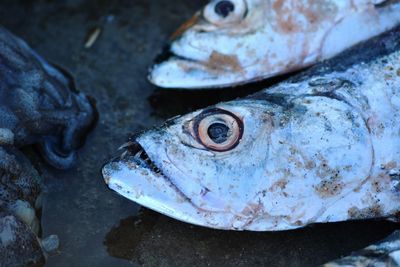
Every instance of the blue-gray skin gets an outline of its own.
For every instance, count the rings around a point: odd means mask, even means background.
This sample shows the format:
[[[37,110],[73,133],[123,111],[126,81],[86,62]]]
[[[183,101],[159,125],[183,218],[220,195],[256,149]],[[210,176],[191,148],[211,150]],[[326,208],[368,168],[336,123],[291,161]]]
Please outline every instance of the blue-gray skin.
[[[57,168],[64,169],[72,167],[77,161],[76,152],[83,144],[85,136],[92,129],[97,118],[94,102],[85,95],[76,90],[72,77],[65,71],[48,63],[34,51],[23,41],[0,26],[0,266],[41,266],[46,262],[42,248],[43,244],[37,236],[40,228],[40,223],[37,216],[41,206],[41,196],[42,180],[31,164],[18,149],[25,146],[37,144],[43,156],[48,163]]]
[[[23,41],[0,26],[0,145],[18,147],[35,144],[39,144],[42,154],[48,163],[59,169],[68,169],[76,162],[76,151],[83,143],[84,137],[92,127],[96,117],[96,112],[91,100],[85,95],[76,90],[72,77],[64,71],[48,63],[35,52]],[[0,166],[5,164],[0,161]]]
[[[0,148],[0,157],[3,163],[6,162],[7,166],[13,166],[13,168],[8,168],[9,172],[1,168],[0,169],[0,266],[42,266],[45,262],[45,257],[41,246],[41,242],[37,236],[39,229],[38,211],[41,207],[41,196],[42,179],[21,152],[14,150]]]

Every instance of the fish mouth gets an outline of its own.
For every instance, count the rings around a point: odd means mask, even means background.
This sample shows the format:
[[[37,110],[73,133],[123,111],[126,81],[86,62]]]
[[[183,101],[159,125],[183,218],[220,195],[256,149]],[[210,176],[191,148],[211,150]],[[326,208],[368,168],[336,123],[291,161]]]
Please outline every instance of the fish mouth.
[[[143,147],[137,142],[130,141],[123,145],[118,149],[125,150],[122,155],[114,159],[113,159],[111,163],[105,165],[103,169],[103,175],[107,184],[109,184],[109,179],[106,179],[106,176],[104,176],[104,169],[110,164],[114,164],[125,163],[131,168],[137,169],[141,169],[149,171],[164,178],[168,179],[150,158]]]
[[[155,59],[154,64],[149,71],[148,80],[155,85],[167,89],[187,89],[222,88],[228,87],[234,85],[240,84],[243,79],[243,73],[221,66],[218,64],[210,64],[210,55],[206,56],[200,60],[201,59],[190,58],[184,50],[180,49],[176,53],[171,47],[171,45],[166,45],[161,52]]]
[[[204,65],[204,63],[202,63],[202,61],[191,58],[188,56],[186,56],[182,53],[179,54],[173,51],[172,47],[171,49],[171,44],[167,44],[163,48],[161,53],[154,59],[154,66],[150,71],[150,79],[152,76],[153,71],[160,65],[165,64],[169,62],[179,61],[188,63]]]
[[[103,179],[110,189],[138,204],[175,219],[188,223],[204,227],[220,229],[226,230],[233,229],[232,222],[235,221],[235,216],[231,213],[214,212],[205,210],[198,207],[173,183],[166,172],[154,162],[141,144],[137,142],[129,142],[122,147],[126,150],[121,156],[104,165],[102,171]],[[244,230],[240,226],[237,230]]]
[[[199,211],[191,202],[171,181],[165,173],[154,163],[141,145],[137,142],[129,142],[122,148],[126,150],[121,156],[104,165],[102,170],[103,178],[108,187],[123,196],[145,207],[178,220],[201,226],[207,226],[208,224],[201,215],[199,217]]]
[[[132,155],[134,155],[133,158],[135,162],[141,166],[150,170],[157,174],[161,175],[166,178],[166,177],[150,158],[143,147],[137,142],[132,142],[134,143],[130,143],[126,150]]]

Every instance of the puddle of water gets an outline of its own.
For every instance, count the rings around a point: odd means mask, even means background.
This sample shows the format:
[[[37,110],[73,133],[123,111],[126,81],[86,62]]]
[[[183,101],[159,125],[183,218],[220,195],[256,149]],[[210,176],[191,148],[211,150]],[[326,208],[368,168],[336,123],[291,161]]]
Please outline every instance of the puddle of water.
[[[114,227],[110,230],[105,237],[104,244],[107,248],[109,255],[113,257],[124,259],[131,261],[135,260],[138,253],[137,249],[156,224],[159,217],[159,214],[143,208],[138,215],[129,217],[121,220],[118,226]]]

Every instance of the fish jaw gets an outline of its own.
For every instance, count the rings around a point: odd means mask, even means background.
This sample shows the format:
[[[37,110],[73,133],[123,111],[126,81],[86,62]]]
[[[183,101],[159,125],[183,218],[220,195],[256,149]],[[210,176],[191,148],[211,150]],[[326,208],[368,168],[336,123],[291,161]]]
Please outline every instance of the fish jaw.
[[[209,69],[204,63],[176,58],[174,58],[153,67],[150,72],[149,77],[150,82],[156,85],[167,89],[180,88],[190,89],[205,88],[209,88],[214,87],[219,88],[230,86],[234,84],[240,84],[241,79],[234,73],[225,70]]]
[[[104,180],[110,189],[138,204],[175,219],[188,223],[200,226],[218,229],[227,230],[235,228],[237,230],[243,230],[243,225],[234,225],[237,220],[233,214],[217,212],[209,212],[196,207],[164,174],[141,159],[131,155],[125,155],[105,165],[102,170]]]
[[[141,205],[161,213],[186,222],[194,224],[202,224],[191,215],[196,212],[187,200],[174,190],[165,178],[151,171],[145,167],[132,163],[132,158],[128,158],[105,165],[103,169],[103,176],[105,181],[111,189],[123,196]]]

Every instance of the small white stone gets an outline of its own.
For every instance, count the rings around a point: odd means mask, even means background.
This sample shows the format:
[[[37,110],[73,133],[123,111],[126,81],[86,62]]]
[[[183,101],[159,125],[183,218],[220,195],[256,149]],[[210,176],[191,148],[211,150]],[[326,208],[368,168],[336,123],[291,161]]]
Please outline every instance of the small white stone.
[[[59,239],[57,235],[50,235],[42,240],[41,243],[44,250],[48,253],[52,253],[56,251],[59,247],[60,243]]]
[[[14,134],[10,129],[4,128],[0,128],[0,145],[12,145],[14,142]]]
[[[11,208],[17,217],[21,219],[22,221],[30,227],[34,226],[35,222],[34,223],[36,216],[35,211],[29,203],[25,201],[19,200],[16,201],[16,202],[11,205]]]

